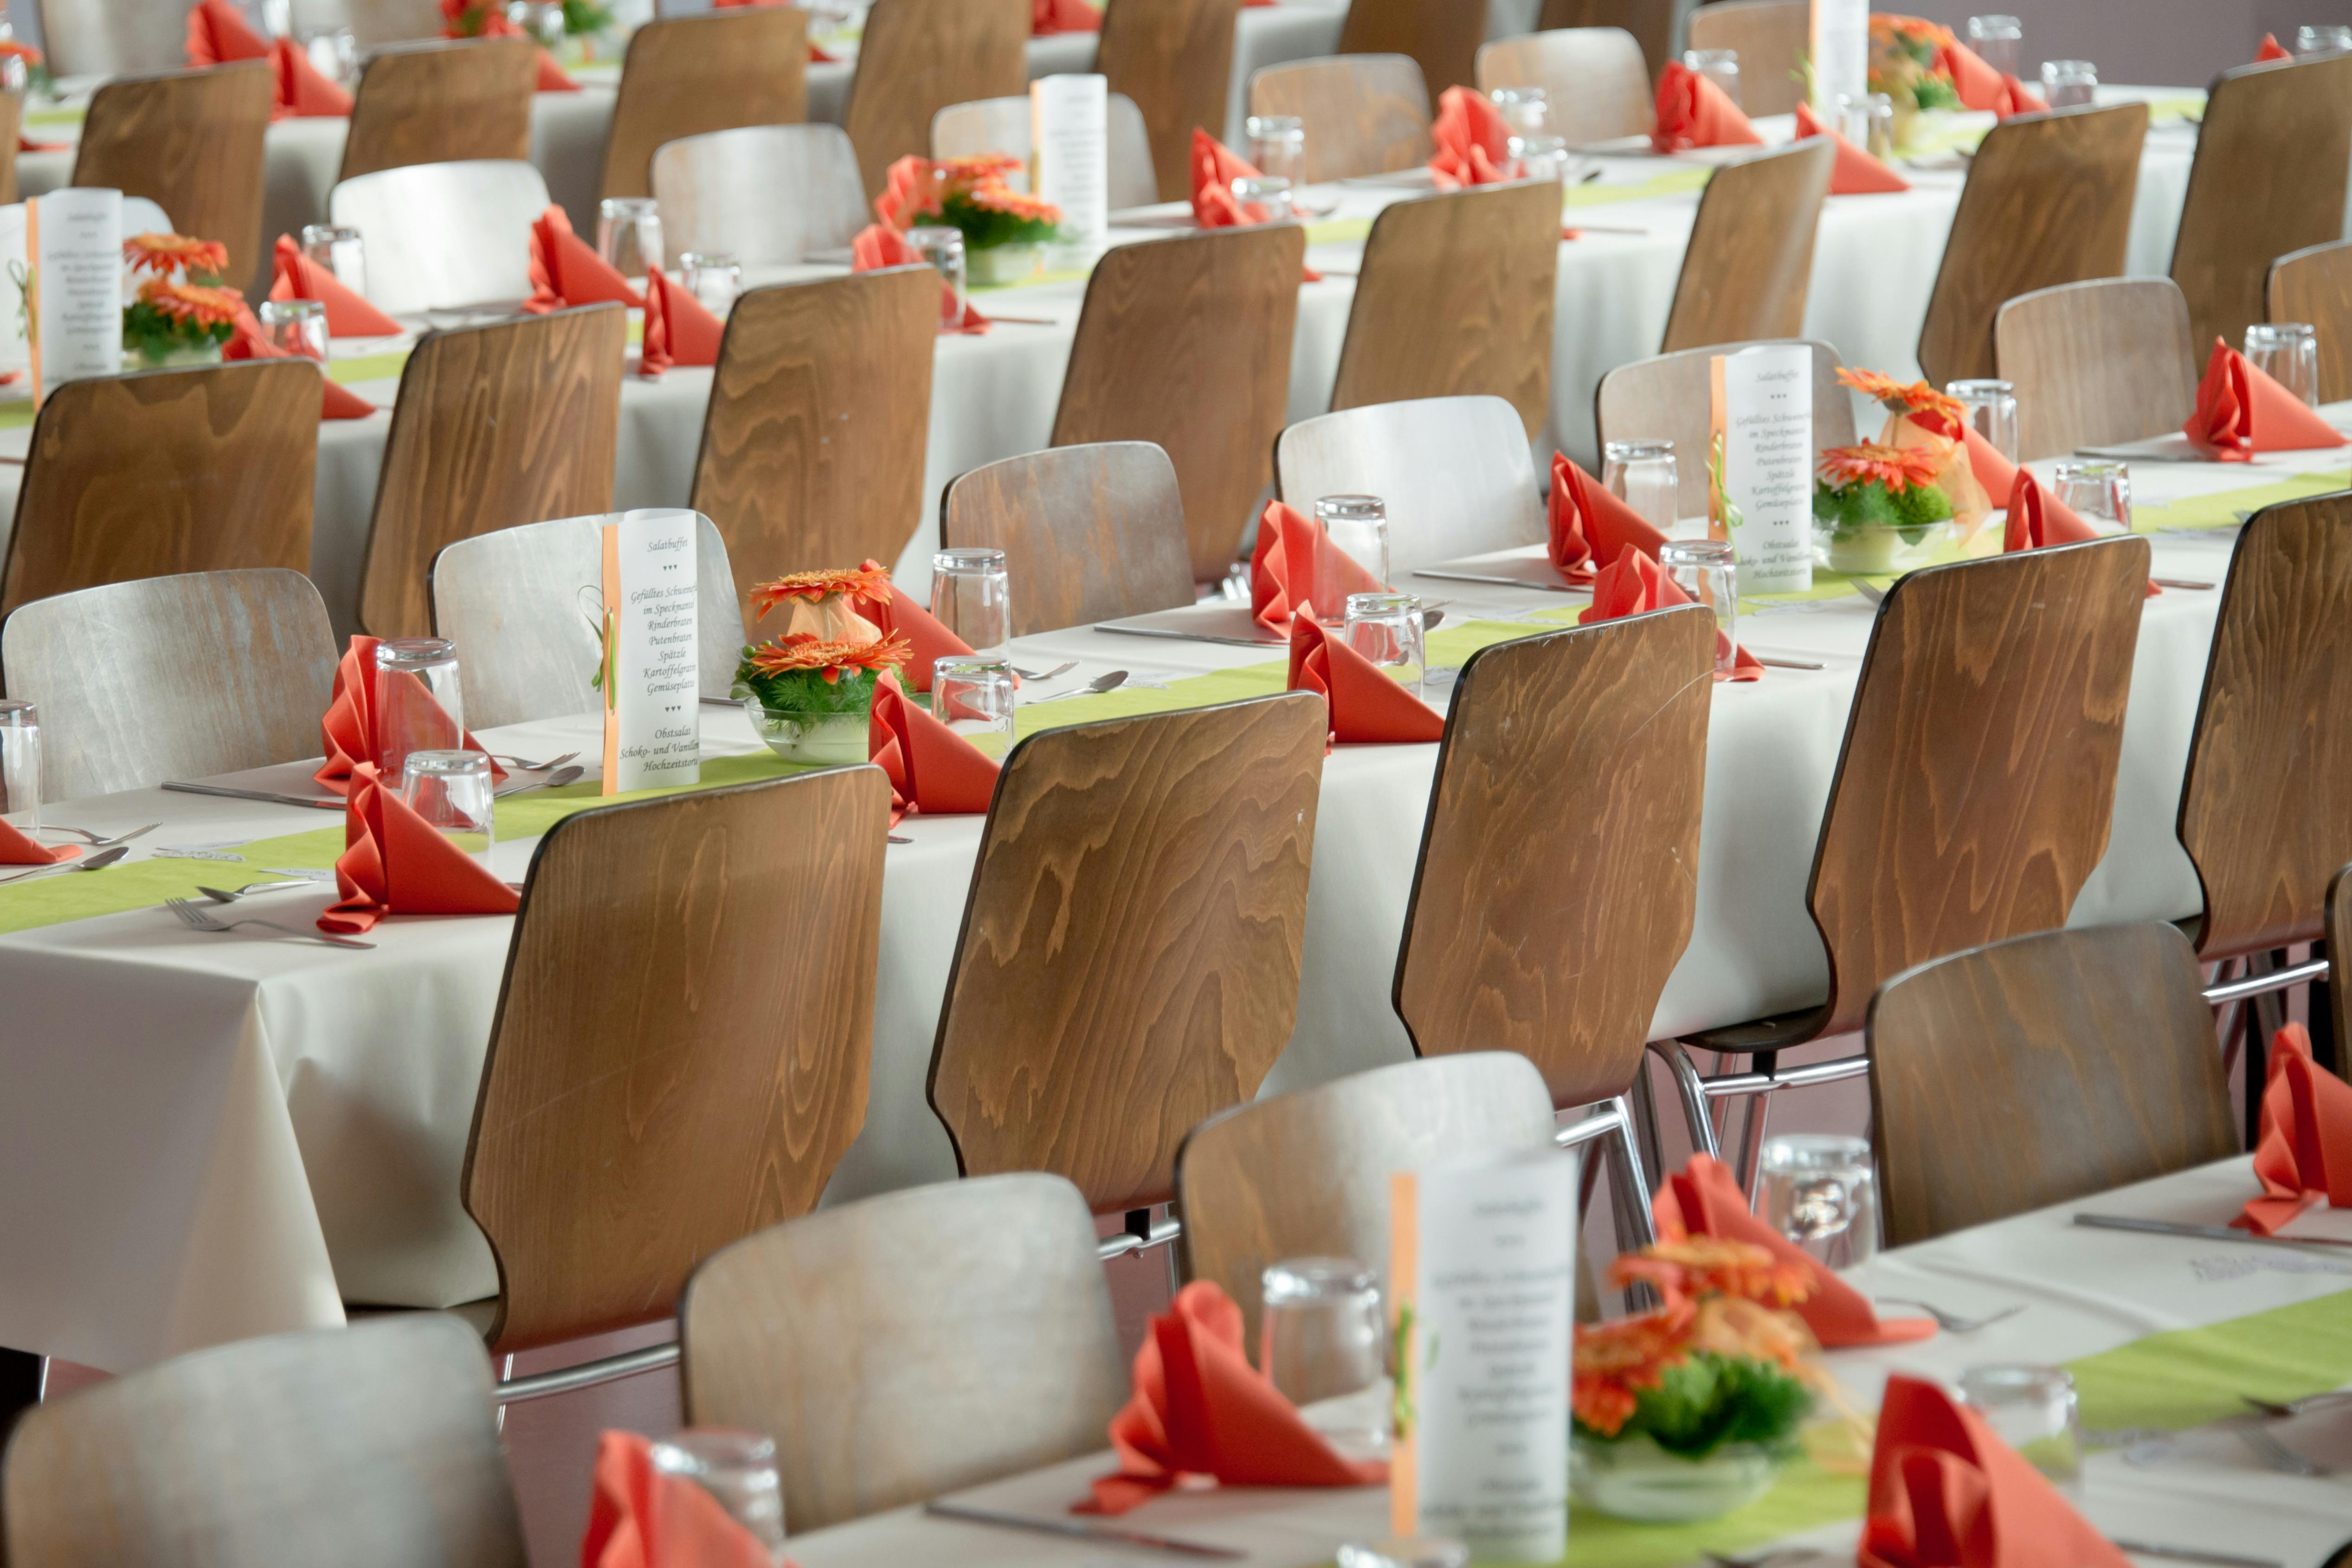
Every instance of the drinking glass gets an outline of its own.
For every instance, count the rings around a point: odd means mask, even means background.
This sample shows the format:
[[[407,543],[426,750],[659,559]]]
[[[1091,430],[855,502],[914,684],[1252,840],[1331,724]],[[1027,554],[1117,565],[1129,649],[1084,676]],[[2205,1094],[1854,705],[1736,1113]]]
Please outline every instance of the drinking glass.
[[[1253,204],[1264,213],[1263,222],[1277,223],[1290,221],[1294,216],[1291,182],[1287,177],[1261,175],[1254,177],[1239,177],[1231,182],[1232,193],[1245,216]]]
[[[2072,1375],[2062,1368],[2005,1363],[1974,1367],[1963,1371],[1958,1384],[1962,1401],[1983,1416],[1998,1436],[2050,1480],[2071,1490],[2080,1484],[2082,1442],[2077,1393]]]
[[[2022,34],[2021,24],[2017,16],[2005,15],[1989,15],[1969,17],[1966,24],[1966,36],[1969,47],[1995,70],[2005,75],[2015,75],[2018,69]]]
[[[300,40],[301,46],[311,66],[330,80],[348,86],[356,79],[359,53],[354,31],[347,26],[331,28],[305,30]]]
[[[1291,183],[1291,204],[1295,211],[1310,217],[1323,217],[1337,210],[1340,197],[1337,187],[1309,188],[1306,180],[1306,133],[1303,119],[1292,116],[1251,116],[1245,121],[1252,165],[1267,177],[1287,178]]]
[[[2045,100],[2052,110],[2095,103],[2098,79],[2096,64],[2086,60],[2043,61],[2041,71]]]
[[[2071,459],[2058,462],[2053,468],[2053,492],[2057,499],[2088,521],[2105,525],[2114,531],[2129,531],[2131,498],[2128,467],[2124,462]]]
[[[1005,658],[956,655],[935,660],[932,685],[932,712],[953,731],[969,738],[990,735],[1003,737],[1002,744],[1008,747],[1013,737],[1015,687],[1012,670]]]
[[[562,46],[566,36],[562,6],[550,0],[512,0],[506,7],[507,19],[545,48],[555,51]]]
[[[22,99],[29,89],[29,70],[24,57],[14,53],[0,57],[0,89]]]
[[[1678,518],[1678,476],[1674,444],[1670,440],[1612,441],[1604,444],[1603,486],[1663,532],[1670,532]]]
[[[1944,393],[1963,404],[1963,417],[1998,453],[2013,463],[2017,460],[2019,438],[2018,406],[2013,382],[2001,380],[1958,380],[1946,384]]]
[[[1726,678],[1736,673],[1737,549],[1727,541],[1702,540],[1669,540],[1660,546],[1657,559],[1668,578],[1695,601],[1711,607],[1719,627],[1716,655],[1716,674]]]
[[[761,1433],[715,1427],[693,1427],[652,1443],[651,1456],[656,1470],[693,1479],[764,1548],[772,1563],[781,1565],[785,1560],[784,1508],[772,1439]]]
[[[919,225],[907,231],[907,241],[942,276],[943,285],[940,309],[940,330],[950,331],[961,329],[966,310],[968,269],[965,244],[961,231],[950,225]]]
[[[1514,144],[1525,138],[1543,134],[1548,131],[1548,95],[1544,88],[1533,86],[1497,87],[1487,96],[1508,131]],[[1515,144],[1511,155],[1518,155]]]
[[[929,612],[977,654],[1003,657],[1009,653],[1010,630],[1009,581],[1005,552],[998,549],[960,548],[935,551]]]
[[[1314,515],[1329,547],[1349,559],[1382,584],[1389,582],[1389,532],[1383,498],[1367,495],[1333,495],[1317,498]],[[1331,625],[1343,623],[1344,603],[1317,607],[1318,618]]]
[[[340,282],[362,296],[366,290],[364,256],[361,234],[358,228],[328,225],[305,225],[300,236],[303,252],[309,259],[327,268]]]
[[[1858,95],[1838,95],[1835,101],[1836,120],[1840,133],[1853,146],[1883,160],[1892,158],[1895,115],[1892,96],[1879,92]]]
[[[459,749],[418,749],[408,752],[402,764],[400,792],[403,800],[430,825],[473,856],[486,860],[495,840],[491,762],[482,752]]]
[[[26,699],[0,700],[0,814],[28,835],[39,830],[41,758],[37,704]]]
[[[1381,1455],[1388,1446],[1389,1426],[1384,1406],[1370,1397],[1328,1410],[1307,1412],[1307,1405],[1370,1390],[1384,1377],[1387,1326],[1374,1271],[1358,1260],[1324,1256],[1284,1260],[1263,1270],[1259,1365],[1276,1389],[1298,1406],[1308,1424],[1326,1436],[1346,1458],[1365,1458]]]
[[[1417,696],[1423,695],[1425,663],[1423,614],[1419,598],[1404,593],[1364,593],[1349,594],[1345,601],[1343,641],[1350,649],[1392,674],[1400,685]]]
[[[308,299],[264,300],[257,308],[257,320],[263,335],[272,346],[288,353],[322,362],[327,359],[330,333],[325,304]]]
[[[1685,51],[1684,63],[1688,69],[1711,81],[1738,107],[1741,104],[1740,70],[1738,51],[1733,49],[1694,49]]]
[[[604,198],[599,208],[598,251],[601,257],[627,278],[644,278],[649,271],[662,268],[664,256],[661,223],[656,200],[649,197]]]
[[[1556,136],[1544,135],[1521,139],[1517,144],[1522,177],[1536,180],[1550,180],[1566,184],[1570,158],[1566,139]]]
[[[2297,30],[2295,54],[2304,57],[2352,53],[2352,26],[2302,26]]]
[[[732,255],[712,252],[683,254],[679,259],[684,287],[689,295],[718,317],[726,316],[741,291],[741,267]]]
[[[2315,407],[2319,401],[2318,349],[2315,327],[2300,323],[2257,323],[2247,326],[2242,348],[2247,361],[2276,380],[2307,403]]]
[[[383,779],[402,779],[405,758],[412,750],[454,750],[463,746],[464,720],[457,657],[453,643],[444,638],[386,639],[377,645],[375,699],[378,763]]]
[[[1349,1542],[1339,1546],[1336,1557],[1337,1568],[1466,1568],[1470,1561],[1469,1548],[1462,1542],[1440,1538],[1394,1538],[1361,1543]]]
[[[1779,1232],[1828,1267],[1841,1269],[1862,1263],[1874,1255],[1878,1245],[1878,1218],[1872,1154],[1867,1141],[1859,1137],[1809,1134],[1775,1135],[1767,1140],[1761,1152],[1756,1197],[1758,1214]]]

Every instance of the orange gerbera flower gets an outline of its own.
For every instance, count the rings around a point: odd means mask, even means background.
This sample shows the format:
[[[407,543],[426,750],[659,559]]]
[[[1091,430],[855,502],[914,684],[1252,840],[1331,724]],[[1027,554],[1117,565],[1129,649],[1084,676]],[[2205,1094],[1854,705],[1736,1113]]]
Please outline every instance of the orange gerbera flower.
[[[225,244],[173,234],[142,233],[123,241],[123,257],[132,271],[147,271],[161,278],[180,268],[191,274],[201,272],[217,275],[226,268],[228,257]]]
[[[992,152],[936,161],[932,166],[940,178],[953,185],[976,186],[991,179],[1000,179],[1023,168],[1023,160],[1007,155]]]
[[[820,671],[828,684],[837,683],[844,670],[878,671],[904,665],[912,656],[912,646],[904,633],[893,632],[874,642],[826,641],[810,633],[789,633],[752,651],[749,662],[761,673],[772,674],[801,671]]]
[[[1835,489],[1875,480],[1896,492],[1934,482],[1943,467],[1949,444],[1901,447],[1864,443],[1852,446],[1826,449],[1821,455],[1817,473]]]
[[[1923,18],[1895,14],[1873,13],[1869,18],[1869,35],[1874,41],[1885,42],[1899,37],[1906,40],[1924,40],[1940,48],[1955,43],[1955,37],[1949,29]]]
[[[141,284],[138,299],[177,321],[208,327],[234,324],[244,307],[242,293],[236,288],[207,287],[171,282],[157,278]]]
[[[1667,1301],[1714,1294],[1781,1306],[1803,1300],[1812,1291],[1811,1277],[1804,1268],[1780,1263],[1769,1249],[1751,1244],[1696,1236],[1678,1242],[1661,1242],[1615,1260],[1608,1272],[1612,1283],[1621,1287],[1637,1282],[1652,1284]]]
[[[1578,1421],[1606,1437],[1614,1437],[1636,1410],[1640,1390],[1660,1386],[1665,1372],[1682,1360],[1688,1350],[1696,1312],[1688,1301],[1671,1301],[1664,1308],[1603,1323],[1577,1325],[1574,1335],[1571,1407]]]
[[[43,60],[43,55],[37,47],[12,39],[0,39],[0,57],[11,56],[24,59],[28,66],[39,66]]]
[[[870,558],[856,569],[835,569],[794,573],[755,586],[751,597],[756,621],[778,605],[795,601],[815,602],[835,595],[868,598],[886,603],[892,598],[888,571]]]
[[[1058,207],[1032,195],[1016,192],[1000,179],[988,179],[973,186],[970,193],[974,204],[982,208],[1048,224],[1059,223],[1063,214]]]
[[[1873,399],[1891,413],[1928,413],[1958,421],[1964,406],[1957,400],[1937,391],[1925,380],[1906,385],[1881,372],[1842,367],[1836,371],[1842,383]]]

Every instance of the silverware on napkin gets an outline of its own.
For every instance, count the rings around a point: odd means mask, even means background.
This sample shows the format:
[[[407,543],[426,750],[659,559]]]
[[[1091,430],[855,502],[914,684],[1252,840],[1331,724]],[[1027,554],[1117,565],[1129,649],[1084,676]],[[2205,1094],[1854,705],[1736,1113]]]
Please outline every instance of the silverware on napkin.
[[[1248,1554],[1237,1550],[1080,1521],[999,1512],[937,1500],[926,1503],[923,1512],[932,1517],[1059,1536],[1135,1546],[1195,1557],[1232,1561],[1244,1560]]]
[[[167,780],[161,787],[165,790],[340,811],[345,810],[347,802],[339,797],[315,798]]]

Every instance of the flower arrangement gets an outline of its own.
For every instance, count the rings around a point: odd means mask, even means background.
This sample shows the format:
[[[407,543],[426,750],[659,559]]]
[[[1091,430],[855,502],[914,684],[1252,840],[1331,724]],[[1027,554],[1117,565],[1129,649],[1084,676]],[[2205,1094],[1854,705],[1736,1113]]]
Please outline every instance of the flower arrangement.
[[[1925,447],[1940,455],[1935,483],[1949,502],[1957,531],[1964,540],[1981,528],[1994,504],[1977,479],[1966,445],[1967,413],[1962,403],[1922,381],[1905,385],[1880,372],[1840,367],[1840,382],[1876,402],[1889,416],[1876,441],[1883,446]]]
[[[51,86],[51,78],[41,50],[16,39],[5,23],[0,23],[0,85],[21,93],[29,90],[47,93]],[[12,80],[20,71],[22,80]]]
[[[1873,13],[1869,19],[1870,57],[1867,78],[1868,91],[1887,94],[1895,103],[1899,125],[1906,126],[1917,112],[1933,110],[1957,110],[1962,106],[1945,58],[1945,51],[1955,43],[1954,35],[1947,28],[1916,16]],[[1905,140],[1898,130],[1897,141]]]
[[[895,632],[868,641],[826,640],[810,632],[789,632],[758,646],[746,648],[737,673],[738,694],[753,697],[771,712],[805,714],[864,713],[869,706],[881,672],[904,665],[913,654],[907,637]]]
[[[1821,454],[1813,509],[1816,519],[1830,526],[1833,538],[1843,540],[1867,528],[1892,528],[1908,544],[1917,544],[1930,528],[1952,518],[1952,504],[1936,482],[1946,455],[1931,448],[1864,443],[1852,446],[1826,449]]]
[[[1021,161],[1004,155],[986,154],[933,162],[910,155],[896,162],[888,171],[885,192],[876,199],[876,210],[884,221],[903,231],[921,222],[940,222],[962,232],[968,251],[1047,243],[1058,234],[1063,214],[1054,204],[1011,188],[1005,176],[1022,168]]]
[[[509,14],[509,7],[499,0],[441,0],[440,8],[445,20],[444,36],[454,38],[530,36]],[[614,24],[613,13],[595,0],[560,0],[563,34],[569,37],[583,37],[605,31]]]
[[[220,276],[228,264],[226,246],[177,235],[142,234],[124,241],[123,256],[132,274],[146,273],[134,300],[123,309],[123,346],[126,355],[149,367],[216,358],[232,336],[245,304],[240,290],[220,285]]]
[[[782,606],[790,612],[783,631],[764,643],[744,648],[731,689],[773,751],[789,760],[824,763],[865,761],[866,717],[883,672],[903,666],[913,657],[910,641],[901,632],[885,633],[857,612],[859,603],[887,604],[892,593],[887,570],[870,559],[856,569],[796,573],[755,586],[751,597],[756,620]]]

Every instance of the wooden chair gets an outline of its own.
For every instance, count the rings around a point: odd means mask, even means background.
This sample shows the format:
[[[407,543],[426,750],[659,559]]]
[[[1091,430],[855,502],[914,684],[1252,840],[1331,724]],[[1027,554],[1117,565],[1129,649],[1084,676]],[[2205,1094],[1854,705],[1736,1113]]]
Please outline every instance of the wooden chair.
[[[381,471],[360,584],[359,620],[376,636],[423,636],[430,626],[429,570],[442,548],[457,540],[528,522],[609,511],[617,434],[620,371],[625,356],[625,311],[618,305],[604,304],[425,334],[404,367]]]
[[[1875,1155],[1885,1243],[1898,1247],[2225,1158],[2237,1152],[2226,1082],[2196,958],[2176,927],[2154,924],[2050,931],[1982,946],[1918,966],[1885,982],[1870,1003],[1866,1031]]]
[[[401,166],[347,180],[332,187],[329,200],[331,222],[361,230],[365,256],[365,296],[382,309],[397,314],[491,305],[516,306],[533,292],[528,268],[531,227],[549,204],[547,188],[536,167],[513,160],[478,160]]]
[[[486,1340],[499,1354],[670,1317],[689,1273],[719,1247],[811,1209],[863,1124],[866,1100],[890,789],[881,770],[862,765],[615,805],[562,818],[540,841],[517,917],[464,1167],[460,1196],[497,1256],[501,1291]],[[595,962],[619,941],[626,942],[627,963]]]
[[[706,133],[666,143],[652,157],[652,186],[663,220],[666,248],[731,255],[747,267],[799,264],[810,252],[845,247],[870,218],[863,193],[855,151],[840,128],[822,123],[739,128]]]
[[[1486,0],[1350,0],[1337,50],[1342,56],[1392,54],[1412,57],[1421,70],[1428,99],[1433,102],[1446,88],[1474,84],[1475,57],[1486,34]]]
[[[1738,53],[1742,108],[1749,117],[1791,113],[1805,93],[1801,67],[1811,47],[1809,0],[1719,0],[1689,12],[1686,47],[1693,50],[1732,49]]]
[[[1538,35],[1568,30],[1613,28],[1626,32],[1636,39],[1644,56],[1646,79],[1653,84],[1669,59],[1675,58],[1674,39],[1676,6],[1673,0],[1544,0],[1537,19]]]
[[[2273,322],[2299,322],[2315,326],[2318,345],[2321,402],[2352,399],[2352,240],[2308,247],[2276,259],[2271,269],[2266,286],[2267,319]]]
[[[1116,246],[1102,256],[1088,281],[1051,435],[1054,447],[1129,440],[1151,442],[1163,448],[1177,469],[1196,580],[1222,579],[1270,478],[1268,459],[1287,412],[1290,359],[1305,245],[1304,230],[1293,224],[1231,228]]]
[[[1370,493],[1388,502],[1390,576],[1398,582],[1417,567],[1544,540],[1543,483],[1536,477],[1527,435],[1516,410],[1498,396],[1456,396],[1376,405],[1307,419],[1284,429],[1276,446],[1278,489],[1286,502],[1309,517],[1318,497]]]
[[[1307,131],[1305,181],[1317,184],[1355,176],[1421,168],[1432,155],[1430,96],[1419,63],[1404,54],[1329,57],[1264,67],[1250,75],[1247,110],[1253,116],[1291,116],[1303,120]]]
[[[1476,56],[1477,86],[1483,93],[1507,87],[1539,87],[1547,92],[1548,131],[1574,143],[1594,142],[1626,136],[1650,134],[1654,125],[1654,97],[1642,44],[1622,26],[1572,26],[1487,43]]]
[[[2121,277],[2125,270],[2132,206],[2147,118],[2146,104],[2131,103],[2102,108],[2084,107],[2011,118],[1989,131],[1970,163],[1919,340],[1917,359],[1931,383],[1990,377],[1994,367],[1993,320],[2002,302],[2041,288],[2096,278]]]
[[[1026,95],[950,105],[934,115],[930,130],[929,155],[937,160],[991,153],[1013,157],[1028,166],[1032,153],[1032,107]],[[1161,200],[1150,133],[1139,105],[1120,93],[1111,93],[1107,101],[1106,149],[1108,208],[1112,211],[1153,204]]]
[[[1172,1197],[1174,1152],[1185,1133],[1205,1116],[1251,1098],[1287,1042],[1296,1019],[1308,870],[1327,732],[1321,700],[1296,693],[1209,707],[1045,730],[1017,743],[1005,760],[984,831],[930,1063],[928,1091],[966,1175],[1047,1169],[1075,1181],[1094,1214],[1146,1209]]]
[[[2352,162],[2352,55],[2234,68],[2217,76],[2210,91],[2180,215],[2169,275],[2188,298],[2192,342],[2206,350],[2217,337],[2237,348],[2248,324],[2265,319],[2263,291],[2271,263],[2292,251],[2344,238],[2348,165]]]
[[[185,64],[184,38],[187,6],[177,0],[37,0],[42,45],[55,76],[105,76],[175,70]]]
[[[651,195],[650,162],[657,148],[685,137],[740,127],[795,123],[806,120],[806,13],[792,5],[743,6],[648,22],[631,34],[606,146],[601,190],[604,198]]]
[[[706,413],[689,505],[713,520],[750,581],[798,570],[852,566],[866,559],[895,563],[919,524],[940,287],[935,270],[920,266],[751,290],[740,297],[727,323]]]
[[[9,695],[40,704],[43,797],[51,800],[82,799],[316,756],[338,652],[320,595],[308,579],[293,570],[221,570],[115,583],[37,601],[9,616],[0,634],[0,657]]]
[[[2352,953],[2352,865],[2348,865],[2330,881],[2326,897],[2326,941],[2330,954]],[[2330,1066],[2340,1074],[2348,1043],[2352,1041],[2352,983],[2332,973],[2326,986],[2329,1002],[2327,1023],[2331,1036]]]
[[[1660,352],[1744,340],[1795,338],[1801,334],[1820,214],[1833,172],[1834,149],[1829,139],[1820,137],[1729,164],[1714,172],[1703,193],[1681,269]],[[1747,5],[1750,0],[1725,0],[1727,5]]]
[[[384,47],[368,57],[357,85],[339,181],[394,167],[474,160],[528,161],[530,152],[530,110],[537,80],[537,45],[523,37],[426,41]]]
[[[23,99],[16,93],[0,92],[0,145],[14,145],[21,139]],[[19,193],[14,158],[0,161],[0,205],[13,204],[22,199]]]
[[[2020,411],[2020,457],[2026,461],[2071,454],[2079,446],[2127,442],[2179,430],[2192,412],[2204,357],[2198,353],[2184,298],[2177,286],[2162,278],[2108,278],[2039,290],[2003,303],[1994,319],[1996,373],[2016,384]]]
[[[78,186],[110,187],[159,203],[181,234],[220,242],[228,247],[227,281],[241,287],[262,265],[263,144],[273,99],[272,74],[265,61],[109,80],[89,99],[71,182]]]
[[[583,676],[599,662],[600,647],[593,622],[583,610],[581,588],[601,581],[602,528],[610,516],[603,514],[521,525],[453,542],[440,550],[430,570],[434,634],[452,639],[462,652],[461,679],[467,721],[477,730],[530,720],[598,712],[604,698]],[[723,541],[709,517],[698,519],[698,669],[701,696],[726,697],[746,639],[747,618]]]
[[[1159,200],[1180,201],[1189,198],[1192,133],[1197,126],[1221,135],[1226,123],[1239,0],[1132,0],[1106,11],[1094,69],[1106,76],[1110,93],[1127,97],[1136,104],[1148,131]]]
[[[1330,406],[1335,411],[1410,399],[1482,393],[1502,396],[1517,410],[1531,442],[1548,424],[1553,313],[1559,241],[1560,191],[1556,182],[1527,182],[1454,191],[1391,204],[1373,220],[1340,353]]]
[[[1677,458],[1678,516],[1691,517],[1706,516],[1708,490],[1706,457],[1711,439],[1711,359],[1765,343],[1730,342],[1664,355],[1619,366],[1603,375],[1595,395],[1599,441],[1665,439],[1673,441]],[[1816,340],[1782,340],[1779,342],[1807,341],[1812,351],[1813,444],[1816,449],[1853,444],[1856,438],[1853,398],[1835,376],[1842,359],[1835,346]]]
[[[1146,442],[1119,442],[1057,448],[992,463],[961,476],[947,487],[941,507],[940,543],[947,548],[986,547],[1003,549],[1015,591],[1012,611],[1013,635],[1026,635],[1190,604],[1195,598],[1181,498],[1173,465],[1162,450]]]
[[[1028,80],[1025,51],[1032,16],[1025,0],[877,0],[866,16],[843,123],[857,154],[865,194],[869,198],[883,190],[889,163],[905,155],[926,155],[933,114],[949,104],[1024,93]]]
[[[341,19],[352,28],[356,44],[363,52],[392,44],[438,38],[447,23],[436,0],[341,0]],[[332,21],[331,4],[329,16],[321,21]]]
[[[713,1254],[691,1277],[681,1309],[683,1404],[688,1421],[770,1432],[777,1444],[786,1519],[797,1534],[1096,1451],[1129,1387],[1091,1220],[1076,1190],[1056,1176],[1012,1174],[919,1187],[841,1205],[755,1235]]]
[[[1220,1285],[1243,1308],[1246,1344],[1255,1362],[1264,1269],[1282,1260],[1308,1256],[1343,1257],[1363,1262],[1383,1281],[1388,1276],[1391,1174],[1553,1145],[1554,1108],[1540,1076],[1525,1058],[1505,1051],[1485,1051],[1391,1064],[1232,1108],[1190,1130],[1177,1153],[1176,1181],[1182,1229],[1179,1243],[1184,1275]]]
[[[525,1568],[525,1543],[492,1406],[490,1376],[478,1342],[450,1318],[422,1312],[396,1322],[271,1335],[195,1352],[27,1409],[8,1445],[4,1503],[6,1560],[17,1568],[105,1568],[133,1562],[152,1568],[209,1568],[230,1563],[334,1563],[349,1568]]]
[[[0,582],[0,616],[52,595],[141,579],[236,568],[309,569],[320,396],[317,367],[297,361],[250,362],[69,382],[52,389],[36,419]]]

